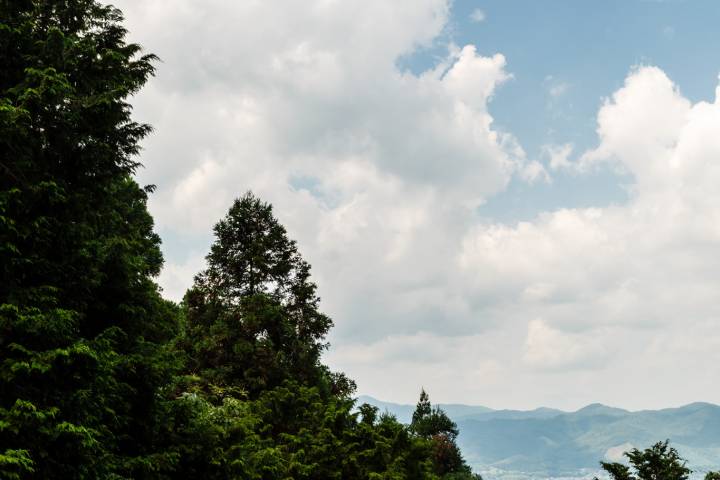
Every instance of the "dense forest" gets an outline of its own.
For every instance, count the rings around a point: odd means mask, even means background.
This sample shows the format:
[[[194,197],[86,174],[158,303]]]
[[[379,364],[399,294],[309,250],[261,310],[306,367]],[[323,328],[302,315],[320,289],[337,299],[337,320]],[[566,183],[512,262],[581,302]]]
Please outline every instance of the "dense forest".
[[[120,11],[91,0],[0,0],[0,479],[473,479],[456,443],[457,426],[423,391],[409,426],[368,404],[355,405],[353,380],[321,363],[332,319],[322,313],[309,267],[268,204],[249,193],[240,196],[214,228],[215,240],[207,257],[207,269],[198,273],[180,305],[163,299],[155,279],[163,265],[160,242],[146,204],[155,187],[138,185],[133,176],[139,166],[139,143],[152,129],[132,119],[129,99],[154,73],[155,58],[127,41]],[[602,464],[616,480],[643,478],[685,479],[690,471],[666,442],[628,455],[638,474],[621,464]]]
[[[306,478],[473,479],[456,446],[457,427],[441,410],[432,407],[424,391],[411,425],[404,425],[368,405],[355,406],[353,381],[320,363],[332,320],[319,311],[319,299],[307,264],[268,205],[249,193],[239,198],[215,227],[215,241],[207,257],[207,269],[199,273],[180,306],[163,299],[154,278],[163,266],[160,244],[146,202],[154,187],[138,185],[132,176],[139,166],[139,143],[152,129],[133,120],[128,99],[153,75],[155,58],[126,40],[120,11],[90,0],[16,0],[0,2],[0,333],[0,479],[181,478],[228,479]]]

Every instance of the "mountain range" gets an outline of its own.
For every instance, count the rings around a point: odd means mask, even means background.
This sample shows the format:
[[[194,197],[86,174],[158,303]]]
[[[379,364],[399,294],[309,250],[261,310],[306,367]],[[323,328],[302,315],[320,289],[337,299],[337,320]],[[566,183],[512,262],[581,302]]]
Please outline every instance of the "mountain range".
[[[486,478],[515,478],[590,477],[598,470],[599,460],[620,461],[624,452],[634,447],[643,449],[658,441],[668,439],[697,474],[720,468],[720,406],[707,403],[694,403],[682,407],[657,410],[630,411],[598,404],[589,405],[572,413],[544,407],[529,411],[511,410],[496,410],[485,407],[456,404],[443,404],[439,405],[458,425],[460,432],[458,442],[468,463]],[[396,416],[402,422],[409,423],[415,406],[385,402],[366,396],[360,396],[357,404],[369,403]]]

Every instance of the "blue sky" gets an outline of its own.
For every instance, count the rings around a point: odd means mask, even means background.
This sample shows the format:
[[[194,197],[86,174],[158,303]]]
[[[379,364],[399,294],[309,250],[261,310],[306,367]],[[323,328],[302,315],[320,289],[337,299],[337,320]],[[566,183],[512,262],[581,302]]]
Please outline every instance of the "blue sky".
[[[720,16],[720,3],[709,0],[624,0],[590,1],[558,0],[548,1],[489,1],[459,0],[452,3],[451,17],[442,36],[438,37],[433,46],[424,48],[400,59],[399,66],[418,73],[432,66],[444,55],[448,43],[477,45],[480,53],[488,56],[501,51],[508,60],[508,69],[515,78],[498,89],[492,101],[492,113],[498,128],[514,133],[529,156],[544,160],[543,145],[573,143],[575,152],[581,152],[596,145],[596,114],[604,99],[621,86],[632,66],[655,65],[664,70],[677,84],[685,96],[694,101],[713,99],[720,62],[717,27]],[[515,180],[506,192],[490,199],[481,212],[489,217],[506,221],[528,220],[546,209],[573,206],[599,206],[626,201],[627,185],[633,180],[607,166],[583,177],[569,174],[556,175],[552,184],[538,183],[530,185]],[[482,12],[482,22],[472,18],[476,11]]]
[[[154,125],[155,132],[144,144],[139,181],[159,186],[149,204],[164,242],[166,266],[158,281],[169,298],[179,299],[203,265],[213,226],[235,198],[249,189],[270,202],[312,266],[325,310],[336,322],[326,360],[358,381],[359,392],[390,401],[412,402],[423,385],[437,401],[482,404],[497,408],[578,407],[595,401],[630,408],[656,408],[698,401],[720,402],[720,341],[716,293],[720,286],[720,190],[720,105],[718,101],[720,3],[709,1],[588,1],[312,0],[282,3],[221,0],[120,0],[132,38],[161,57],[157,76],[134,100],[136,118]]]
[[[503,53],[515,78],[498,92],[493,102],[493,112],[498,125],[516,133],[529,153],[536,154],[542,144],[570,142],[588,147],[595,142],[595,116],[602,99],[620,87],[630,68],[636,65],[654,65],[660,67],[679,85],[685,96],[694,101],[713,99],[720,53],[717,48],[717,23],[720,18],[720,4],[712,1],[653,1],[631,0],[588,1],[555,0],[548,2],[491,1],[486,2],[456,1],[453,6],[447,37],[458,44],[476,44],[482,54]],[[549,89],[559,84],[567,85],[565,92],[555,101],[549,97]],[[472,22],[471,13],[478,8],[486,14],[483,22]]]

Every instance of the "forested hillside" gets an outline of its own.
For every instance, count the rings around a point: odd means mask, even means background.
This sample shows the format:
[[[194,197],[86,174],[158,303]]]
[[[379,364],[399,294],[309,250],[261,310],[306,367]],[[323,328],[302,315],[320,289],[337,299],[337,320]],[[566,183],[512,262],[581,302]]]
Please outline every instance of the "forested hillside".
[[[493,472],[492,478],[580,477],[597,470],[601,459],[617,461],[623,458],[623,453],[634,448],[643,448],[654,444],[659,439],[670,439],[673,446],[697,474],[717,469],[720,460],[720,406],[703,403],[694,403],[683,407],[658,410],[630,411],[594,403],[571,413],[542,407],[531,411],[505,410],[493,410],[480,406],[454,405],[439,405],[462,430],[458,442],[468,463],[479,472]],[[393,414],[402,421],[409,420],[413,407],[379,401],[371,397],[361,397],[361,400]]]
[[[153,128],[133,116],[131,98],[153,77],[159,59],[128,39],[120,10],[93,0],[0,0],[0,480],[51,479],[309,479],[478,480],[467,463],[530,466],[545,476],[593,463],[614,480],[687,480],[692,471],[668,441],[627,452],[629,434],[645,447],[663,436],[698,451],[690,459],[706,468],[707,480],[720,480],[713,464],[720,424],[717,407],[700,404],[657,416],[597,406],[570,414],[543,408],[530,412],[500,411],[460,405],[434,406],[419,384],[420,400],[394,415],[355,398],[355,381],[323,364],[333,320],[323,313],[310,267],[270,205],[239,184],[235,199],[215,225],[205,270],[198,272],[180,304],[164,298],[156,280],[163,267],[162,245],[147,204],[156,186],[138,184],[136,174],[142,163],[140,144]],[[468,463],[460,451],[458,423],[465,429]],[[463,52],[474,60],[475,48]],[[701,450],[712,441],[712,453]]]
[[[132,118],[129,99],[153,74],[157,59],[126,39],[120,11],[91,0],[21,0],[0,2],[0,438],[0,479],[146,479],[391,478],[396,479],[473,478],[456,445],[457,427],[423,395],[410,426],[368,405],[355,406],[353,380],[321,364],[332,320],[322,313],[309,267],[268,205],[249,193],[240,197],[217,226],[206,270],[199,273],[180,306],[163,299],[155,280],[164,261],[146,202],[154,187],[137,185],[133,175],[140,166],[139,143],[152,129]]]

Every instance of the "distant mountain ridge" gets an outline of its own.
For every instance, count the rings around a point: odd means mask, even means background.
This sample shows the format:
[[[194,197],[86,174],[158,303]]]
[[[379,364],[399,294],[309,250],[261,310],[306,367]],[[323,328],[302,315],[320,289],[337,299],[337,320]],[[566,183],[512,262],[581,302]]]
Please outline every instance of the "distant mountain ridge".
[[[509,410],[494,410],[486,407],[454,404],[440,405],[457,424],[461,431],[458,442],[467,460],[477,471],[493,473],[486,478],[500,478],[506,475],[521,478],[541,478],[553,476],[579,477],[597,469],[599,460],[620,460],[622,453],[633,447],[644,448],[657,441],[669,439],[697,473],[720,468],[720,405],[699,402],[680,407],[655,410],[630,411],[594,403],[572,413],[544,407],[529,411]],[[357,403],[368,403],[393,414],[402,422],[409,422],[415,406],[385,402],[366,396],[360,396]]]

